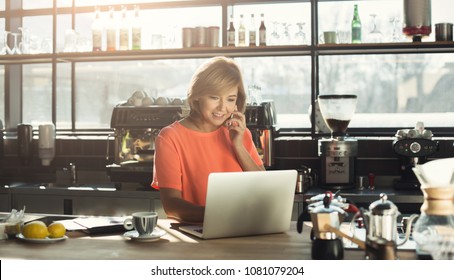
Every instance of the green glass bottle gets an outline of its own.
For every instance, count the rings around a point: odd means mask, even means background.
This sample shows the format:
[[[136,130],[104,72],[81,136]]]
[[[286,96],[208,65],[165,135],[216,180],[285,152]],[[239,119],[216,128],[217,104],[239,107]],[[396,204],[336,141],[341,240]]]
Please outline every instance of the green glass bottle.
[[[362,42],[361,29],[361,21],[359,15],[358,9],[358,5],[356,3],[354,6],[354,13],[352,22],[351,26],[352,30],[351,29],[352,42],[353,44],[357,44]]]

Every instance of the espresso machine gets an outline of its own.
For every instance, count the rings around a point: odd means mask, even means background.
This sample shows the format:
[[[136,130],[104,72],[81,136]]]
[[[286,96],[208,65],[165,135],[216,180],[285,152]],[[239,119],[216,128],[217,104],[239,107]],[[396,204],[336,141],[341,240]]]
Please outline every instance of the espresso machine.
[[[118,182],[142,182],[148,185],[151,183],[153,169],[154,149],[154,142],[156,137],[162,128],[182,118],[183,114],[183,105],[172,105],[130,106],[122,104],[114,107],[111,118],[111,126],[114,130],[114,163],[107,165],[107,171],[111,181]],[[108,146],[108,154],[110,149]]]
[[[428,161],[427,160],[428,156],[432,155],[438,151],[438,142],[433,140],[432,141],[433,133],[429,130],[425,129],[423,122],[418,122],[414,129],[402,129],[397,131],[395,135],[395,139],[392,144],[393,150],[396,154],[400,156],[401,164],[400,170],[401,172],[401,178],[394,180],[394,188],[401,190],[414,190],[420,188],[420,184],[413,171],[413,167],[418,164],[422,164]]]
[[[357,95],[319,95],[318,98],[321,114],[331,132],[331,137],[318,140],[318,152],[321,159],[321,187],[328,189],[334,189],[338,190],[352,188],[354,187],[355,169],[355,160],[357,155],[358,145],[357,140],[352,138],[347,137],[346,130],[355,111],[357,102]]]
[[[264,165],[267,169],[273,165],[273,135],[275,131],[276,125],[276,114],[274,104],[274,102],[270,100],[264,101],[257,105],[247,105],[245,113],[246,125],[251,132],[253,140],[256,146],[258,152],[262,159]]]

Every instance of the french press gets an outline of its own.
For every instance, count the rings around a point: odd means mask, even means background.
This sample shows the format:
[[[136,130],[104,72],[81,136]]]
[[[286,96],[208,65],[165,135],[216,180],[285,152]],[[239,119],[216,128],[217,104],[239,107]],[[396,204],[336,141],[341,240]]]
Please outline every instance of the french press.
[[[397,227],[397,219],[400,214],[396,205],[392,201],[388,200],[388,196],[384,193],[380,193],[380,199],[370,204],[369,211],[364,213],[365,224],[366,228],[366,257],[371,258],[376,258],[377,256],[376,251],[387,252],[385,255],[378,258],[383,259],[381,258],[389,259],[393,259],[397,258],[397,246],[403,245],[408,240],[411,230],[411,224],[418,215],[413,215],[408,219],[405,237],[405,239],[398,244],[397,243],[398,238]]]

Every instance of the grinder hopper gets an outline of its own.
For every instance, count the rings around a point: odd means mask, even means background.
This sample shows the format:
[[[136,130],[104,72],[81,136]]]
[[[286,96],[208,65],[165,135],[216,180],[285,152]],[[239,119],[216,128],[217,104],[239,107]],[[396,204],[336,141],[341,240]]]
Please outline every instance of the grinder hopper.
[[[339,136],[341,137],[345,135],[347,128],[354,113],[356,108],[357,102],[357,95],[319,95],[318,100],[321,112],[324,119],[332,133],[333,137]]]

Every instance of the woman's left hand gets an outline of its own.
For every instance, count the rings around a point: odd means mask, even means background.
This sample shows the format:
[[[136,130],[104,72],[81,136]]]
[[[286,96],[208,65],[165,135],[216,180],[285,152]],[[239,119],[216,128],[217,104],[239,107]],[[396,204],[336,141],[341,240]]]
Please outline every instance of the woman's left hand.
[[[226,120],[225,124],[229,130],[230,134],[231,141],[232,141],[234,145],[242,145],[243,141],[244,133],[246,129],[246,125],[245,116],[243,113],[237,112],[233,112],[231,117],[227,120]]]

